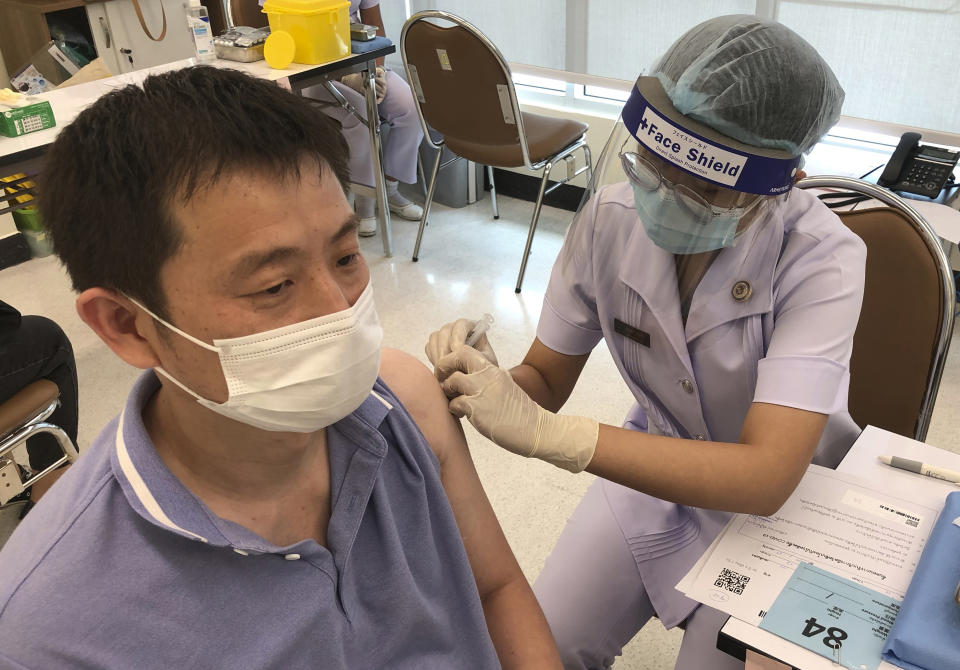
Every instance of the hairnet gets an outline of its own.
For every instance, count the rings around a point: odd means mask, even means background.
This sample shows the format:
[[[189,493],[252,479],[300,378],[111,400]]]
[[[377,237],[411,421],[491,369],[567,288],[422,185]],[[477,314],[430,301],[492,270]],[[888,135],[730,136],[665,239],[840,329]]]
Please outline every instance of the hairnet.
[[[678,111],[711,127],[728,136],[753,146],[783,149],[797,155],[809,151],[839,118],[844,92],[831,69],[812,46],[784,25],[750,15],[729,15],[708,20],[691,29],[676,41],[653,68],[652,74],[657,76]]]

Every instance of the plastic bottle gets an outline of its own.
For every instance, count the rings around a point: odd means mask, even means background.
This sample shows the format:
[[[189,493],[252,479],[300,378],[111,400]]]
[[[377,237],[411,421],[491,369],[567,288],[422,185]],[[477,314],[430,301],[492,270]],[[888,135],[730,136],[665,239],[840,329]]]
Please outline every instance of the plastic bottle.
[[[184,5],[187,18],[187,26],[194,44],[197,61],[208,62],[214,60],[216,56],[213,41],[213,37],[207,9],[201,4],[200,0],[190,0]]]

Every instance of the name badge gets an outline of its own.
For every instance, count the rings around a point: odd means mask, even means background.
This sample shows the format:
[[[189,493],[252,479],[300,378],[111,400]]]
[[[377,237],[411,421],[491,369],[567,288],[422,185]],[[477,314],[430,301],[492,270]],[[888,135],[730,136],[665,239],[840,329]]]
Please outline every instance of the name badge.
[[[644,346],[650,349],[650,335],[646,332],[623,322],[618,319],[614,319],[614,326],[615,332]]]

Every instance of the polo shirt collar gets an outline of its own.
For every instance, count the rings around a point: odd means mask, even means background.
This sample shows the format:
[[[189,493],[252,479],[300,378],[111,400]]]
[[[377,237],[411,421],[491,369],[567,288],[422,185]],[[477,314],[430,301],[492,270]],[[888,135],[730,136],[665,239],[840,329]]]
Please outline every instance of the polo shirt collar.
[[[143,422],[142,413],[147,403],[161,386],[154,372],[146,371],[135,383],[117,423],[111,460],[113,472],[130,506],[146,521],[160,528],[189,539],[220,547],[232,547],[239,553],[263,553],[279,551],[284,548],[271,546],[251,531],[218,517],[169,470],[158,454]],[[344,433],[359,448],[367,451],[376,458],[384,458],[387,449],[385,440],[369,440],[370,431],[376,431],[393,407],[385,397],[384,387],[379,383],[357,410],[329,428]]]

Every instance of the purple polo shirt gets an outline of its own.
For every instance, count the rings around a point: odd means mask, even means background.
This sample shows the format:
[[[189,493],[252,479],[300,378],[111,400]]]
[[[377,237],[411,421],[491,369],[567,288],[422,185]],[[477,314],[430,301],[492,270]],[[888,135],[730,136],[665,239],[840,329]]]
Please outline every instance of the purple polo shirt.
[[[172,475],[157,454],[141,420],[141,410],[160,385],[151,371],[137,381],[124,409],[22,523],[0,554],[0,669],[112,668],[126,670],[185,668],[278,669],[499,668],[467,556],[440,479],[440,466],[415,423],[380,379],[360,409],[328,429],[332,505],[326,548],[309,539],[287,546],[274,546],[248,529],[216,516]]]

